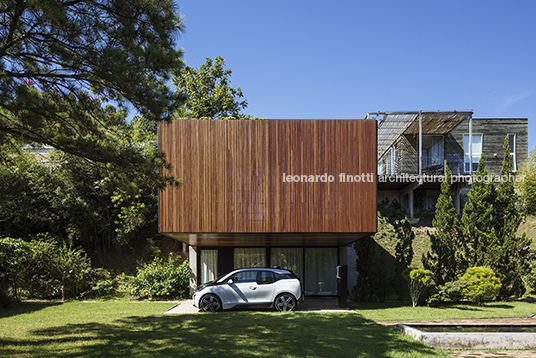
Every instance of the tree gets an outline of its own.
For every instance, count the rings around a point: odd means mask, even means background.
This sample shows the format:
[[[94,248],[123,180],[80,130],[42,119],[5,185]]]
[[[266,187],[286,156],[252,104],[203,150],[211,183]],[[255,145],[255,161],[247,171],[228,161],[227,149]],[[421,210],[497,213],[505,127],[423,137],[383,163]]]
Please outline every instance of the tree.
[[[162,156],[156,146],[156,133],[151,122],[140,117],[133,119],[129,125],[123,128],[121,142],[136,149],[146,162],[136,170],[129,166],[118,163],[102,163],[91,161],[81,157],[55,150],[51,153],[49,166],[41,164],[26,149],[13,146],[0,146],[8,160],[0,169],[0,235],[8,236],[31,240],[39,234],[48,233],[59,241],[70,242],[85,249],[90,254],[112,247],[131,243],[133,239],[153,236],[157,230],[156,225],[158,193],[168,182],[157,170]],[[114,115],[124,118],[124,113],[120,112]]]
[[[403,219],[398,220],[394,220],[393,225],[395,229],[397,238],[397,242],[395,248],[395,258],[404,268],[410,265],[413,259],[414,254],[413,247],[413,242],[415,237],[415,233],[412,229],[411,224],[408,218],[404,217]]]
[[[414,236],[410,223],[405,214],[405,209],[396,201],[390,202],[385,200],[378,204],[378,232],[374,235],[357,240],[353,245],[357,255],[356,268],[358,275],[357,282],[352,291],[355,298],[365,301],[383,301],[387,298],[394,296],[401,299],[407,296],[407,289],[400,277],[403,271],[413,259],[412,243]],[[388,252],[385,247],[386,242],[391,247]]]
[[[71,154],[82,155],[94,161],[122,163],[141,163],[144,158],[134,149],[121,143],[116,132],[116,123],[110,120],[108,111],[101,106],[103,102],[112,101],[123,107],[130,104],[150,121],[171,120],[176,108],[183,103],[181,92],[171,92],[166,83],[171,69],[178,71],[182,66],[182,50],[176,47],[176,34],[183,30],[181,19],[176,13],[172,0],[74,0],[8,1],[0,4],[0,115],[0,143],[15,141],[48,144]]]
[[[530,154],[519,173],[517,174],[524,179],[521,182],[517,183],[520,194],[520,201],[523,212],[528,215],[536,215],[536,146]]]
[[[476,302],[481,306],[483,299],[493,299],[498,295],[501,287],[501,282],[492,269],[487,267],[469,267],[461,279],[469,284],[462,291],[463,295],[471,300],[471,301]]]
[[[468,193],[469,203],[465,205],[460,224],[460,246],[462,251],[460,257],[460,267],[461,272],[472,266],[488,266],[492,265],[492,259],[489,253],[497,247],[497,236],[493,222],[494,203],[496,196],[494,182],[484,179],[489,178],[488,173],[484,165],[484,157],[481,156],[474,178],[471,189]]]
[[[402,272],[402,277],[407,281],[412,301],[412,306],[415,307],[417,306],[420,296],[424,290],[428,287],[432,285],[433,281],[433,273],[429,270],[413,268],[408,268]]]
[[[247,102],[243,97],[242,88],[231,88],[229,78],[233,72],[229,69],[224,69],[225,63],[224,59],[218,56],[213,60],[210,58],[206,58],[206,62],[197,69],[188,66],[173,77],[173,82],[177,88],[177,93],[187,98],[183,106],[178,109],[176,113],[176,118],[197,119],[224,119],[228,118],[241,119],[252,119],[240,111],[248,106]]]
[[[501,278],[502,284],[499,296],[506,298],[512,295],[521,296],[525,291],[524,285],[522,277],[530,272],[529,260],[530,254],[530,246],[531,240],[524,235],[518,239],[517,235],[517,231],[521,223],[524,219],[524,215],[517,208],[518,201],[518,196],[514,188],[511,153],[508,141],[508,137],[506,137],[503,147],[504,153],[500,179],[497,184],[497,195],[494,207],[494,219],[493,221],[497,235],[497,247],[489,252],[492,256],[492,266]]]
[[[455,280],[459,270],[457,263],[459,261],[457,257],[457,244],[456,240],[457,236],[458,220],[452,197],[451,180],[452,174],[447,165],[445,171],[445,175],[441,187],[440,193],[436,205],[435,216],[432,223],[436,231],[432,233],[427,233],[430,239],[431,247],[430,251],[423,256],[423,266],[434,274],[435,282],[439,285],[443,285],[448,282]]]

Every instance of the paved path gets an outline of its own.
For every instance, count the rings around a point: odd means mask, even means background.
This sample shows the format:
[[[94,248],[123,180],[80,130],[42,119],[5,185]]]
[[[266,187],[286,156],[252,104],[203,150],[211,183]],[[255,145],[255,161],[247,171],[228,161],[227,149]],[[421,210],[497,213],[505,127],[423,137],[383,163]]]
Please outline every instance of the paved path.
[[[200,311],[197,308],[193,306],[193,301],[191,300],[187,300],[185,301],[181,301],[179,302],[174,306],[167,310],[162,313],[166,314],[177,314],[196,313]]]
[[[347,309],[343,309],[338,307],[338,298],[308,298],[301,304],[296,307],[296,311],[324,311],[322,312],[331,311],[350,311]],[[194,313],[198,313],[199,311],[193,304],[192,300],[187,300],[185,301],[180,301],[174,306],[162,313],[165,314],[175,314]]]

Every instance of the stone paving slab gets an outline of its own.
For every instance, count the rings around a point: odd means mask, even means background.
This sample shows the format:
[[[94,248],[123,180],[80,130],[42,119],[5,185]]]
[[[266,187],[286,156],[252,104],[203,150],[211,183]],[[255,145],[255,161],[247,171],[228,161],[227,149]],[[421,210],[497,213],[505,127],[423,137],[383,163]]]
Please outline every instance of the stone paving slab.
[[[494,352],[484,351],[448,351],[447,353],[454,358],[536,358],[536,352],[530,351],[519,351],[511,350],[509,351],[498,351]]]
[[[184,300],[186,301],[181,301],[179,302],[174,306],[163,312],[163,314],[181,314],[194,313],[198,313],[199,311],[200,310],[193,306],[193,301],[191,300]]]

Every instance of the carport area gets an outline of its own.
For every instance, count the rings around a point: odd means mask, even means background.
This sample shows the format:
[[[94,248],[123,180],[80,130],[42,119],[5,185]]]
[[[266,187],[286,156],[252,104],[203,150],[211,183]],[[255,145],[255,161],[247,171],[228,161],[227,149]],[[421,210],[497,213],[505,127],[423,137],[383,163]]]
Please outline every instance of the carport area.
[[[347,311],[347,308],[340,308],[338,305],[338,297],[327,297],[325,298],[306,298],[302,304],[298,305],[295,310],[298,311]],[[185,300],[178,303],[169,309],[163,312],[163,314],[183,314],[198,313],[200,310],[193,306],[193,300]],[[265,310],[267,309],[260,308],[257,310]]]

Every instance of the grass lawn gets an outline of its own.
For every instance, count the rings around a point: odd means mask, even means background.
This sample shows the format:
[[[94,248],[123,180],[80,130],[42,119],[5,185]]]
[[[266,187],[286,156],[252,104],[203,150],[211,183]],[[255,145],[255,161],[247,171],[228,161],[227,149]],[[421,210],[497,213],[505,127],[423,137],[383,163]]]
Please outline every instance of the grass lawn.
[[[497,318],[520,317],[527,317],[532,314],[536,313],[536,304],[518,301],[510,301],[508,302],[487,302],[480,306],[471,303],[443,305],[435,308],[424,306],[411,307],[411,302],[364,303],[352,303],[352,308],[366,319],[377,321],[411,321],[430,320],[451,319],[474,318]]]
[[[374,358],[389,357],[448,357],[444,351],[430,348],[390,328],[377,324],[363,314],[373,310],[360,308],[359,314],[354,312],[296,312],[284,314],[267,311],[240,311],[206,314],[163,315],[159,314],[172,305],[165,303],[151,302],[107,301],[103,302],[70,302],[56,305],[24,304],[0,312],[0,356],[33,357],[39,356],[62,357],[176,357],[180,356],[193,357],[366,357]]]

